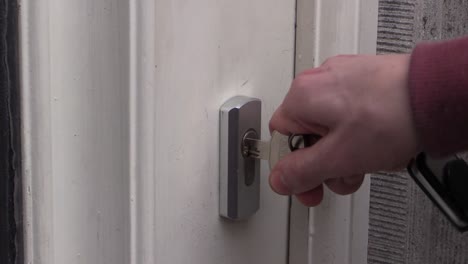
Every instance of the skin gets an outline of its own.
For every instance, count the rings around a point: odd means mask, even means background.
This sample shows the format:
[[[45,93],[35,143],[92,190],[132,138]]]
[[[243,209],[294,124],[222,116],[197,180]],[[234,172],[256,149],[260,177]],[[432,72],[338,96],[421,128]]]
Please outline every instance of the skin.
[[[318,134],[323,137],[314,145],[291,153],[277,163],[270,175],[270,186],[276,193],[284,195],[295,195],[305,206],[316,206],[322,201],[324,184],[335,193],[345,195],[353,193],[362,185],[364,174],[384,170],[393,170],[404,167],[421,150],[413,120],[407,84],[410,56],[406,55],[351,55],[330,58],[319,67],[305,71],[294,80],[287,95],[270,120],[270,131],[276,130],[283,134]]]

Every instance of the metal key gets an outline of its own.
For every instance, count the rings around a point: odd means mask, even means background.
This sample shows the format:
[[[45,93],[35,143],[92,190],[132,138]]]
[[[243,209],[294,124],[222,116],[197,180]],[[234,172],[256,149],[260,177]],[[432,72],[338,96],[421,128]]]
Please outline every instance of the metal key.
[[[321,138],[316,135],[298,135],[294,134],[287,136],[283,135],[276,131],[272,133],[271,139],[267,141],[263,141],[247,137],[243,141],[243,156],[248,157],[264,160],[268,160],[269,162],[270,170],[274,167],[277,162],[291,152],[301,148],[312,146],[314,144]]]

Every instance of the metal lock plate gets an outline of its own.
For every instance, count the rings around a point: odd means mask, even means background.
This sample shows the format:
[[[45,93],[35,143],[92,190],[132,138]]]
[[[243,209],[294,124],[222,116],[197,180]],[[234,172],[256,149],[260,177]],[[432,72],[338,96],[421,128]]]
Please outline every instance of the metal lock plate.
[[[260,195],[260,160],[246,156],[243,152],[243,139],[246,137],[259,139],[261,131],[261,102],[259,99],[242,96],[237,96],[230,99],[221,106],[220,111],[220,156],[219,165],[220,169],[219,178],[219,212],[220,216],[233,220],[241,220],[246,219],[253,215],[259,209]]]

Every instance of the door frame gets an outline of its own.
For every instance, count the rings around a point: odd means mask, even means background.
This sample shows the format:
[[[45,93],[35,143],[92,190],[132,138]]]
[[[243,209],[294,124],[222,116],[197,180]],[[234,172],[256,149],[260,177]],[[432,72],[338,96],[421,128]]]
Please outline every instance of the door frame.
[[[301,205],[295,198],[291,198],[290,219],[289,264],[320,263],[339,263],[354,264],[367,263],[368,223],[370,191],[370,176],[366,178],[359,191],[352,195],[343,197],[337,197],[326,190],[324,200],[320,206],[310,209]],[[377,41],[378,1],[372,0],[297,0],[296,12],[296,37],[295,76],[308,68],[319,66],[326,58],[341,54],[375,54]]]

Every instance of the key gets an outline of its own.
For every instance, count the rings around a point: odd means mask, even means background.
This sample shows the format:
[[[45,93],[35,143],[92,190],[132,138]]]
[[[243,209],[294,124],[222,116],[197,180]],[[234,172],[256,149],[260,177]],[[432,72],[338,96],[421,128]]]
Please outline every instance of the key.
[[[276,131],[272,133],[271,139],[267,141],[263,141],[256,139],[246,137],[243,142],[243,153],[245,157],[249,157],[264,160],[268,160],[269,162],[270,169],[272,169],[278,161],[291,152],[301,148],[312,146],[314,144],[321,138],[316,135],[293,135],[287,136],[283,135]]]

